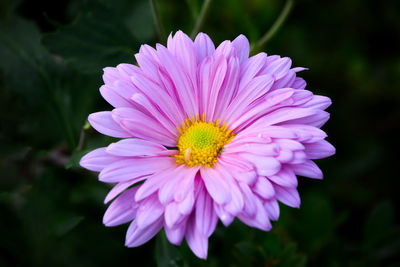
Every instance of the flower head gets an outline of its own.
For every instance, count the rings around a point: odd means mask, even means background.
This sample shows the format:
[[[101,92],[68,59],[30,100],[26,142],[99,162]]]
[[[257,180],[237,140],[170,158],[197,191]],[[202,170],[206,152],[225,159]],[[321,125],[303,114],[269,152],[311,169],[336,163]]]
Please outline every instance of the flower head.
[[[96,149],[82,158],[80,164],[87,169],[100,172],[99,181],[116,184],[105,199],[106,203],[114,199],[104,215],[104,225],[113,226],[130,222],[126,237],[126,246],[135,247],[147,242],[163,227],[170,242],[178,245],[185,238],[193,252],[200,258],[206,258],[208,241],[219,220],[227,227],[236,217],[247,225],[267,231],[271,228],[270,220],[277,220],[279,216],[278,201],[292,207],[299,207],[300,199],[297,190],[297,175],[321,179],[322,172],[312,160],[334,155],[335,148],[323,139],[327,136],[320,128],[329,119],[329,114],[323,110],[331,104],[330,98],[313,94],[305,89],[306,82],[295,74],[304,68],[291,68],[291,59],[261,53],[249,58],[249,42],[242,34],[233,41],[224,41],[217,48],[206,34],[200,33],[194,41],[180,31],[168,38],[167,48],[157,43],[156,50],[144,44],[135,56],[139,65],[121,64],[114,68],[104,68],[104,84],[100,89],[102,96],[113,106],[114,110],[94,113],[89,116],[89,122],[99,133],[123,139],[106,147]]]

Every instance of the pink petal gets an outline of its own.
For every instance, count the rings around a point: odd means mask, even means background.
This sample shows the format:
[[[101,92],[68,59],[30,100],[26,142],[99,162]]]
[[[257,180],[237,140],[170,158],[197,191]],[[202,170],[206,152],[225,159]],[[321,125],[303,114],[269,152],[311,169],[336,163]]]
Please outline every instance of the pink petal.
[[[154,195],[149,197],[144,200],[139,204],[139,208],[137,209],[136,218],[137,227],[140,228],[145,228],[152,224],[153,223],[163,215],[164,211],[164,207],[159,201],[156,195]]]
[[[272,90],[276,90],[282,88],[289,88],[293,83],[296,77],[296,72],[291,69],[281,78],[275,81],[274,85],[272,86]]]
[[[172,228],[171,228],[166,225],[164,227],[165,232],[168,239],[172,244],[176,245],[180,245],[183,239],[184,235],[186,231],[187,222],[185,220],[178,225]]]
[[[175,163],[174,159],[170,157],[161,157],[157,158],[151,157],[153,158],[131,158],[120,160],[108,166],[101,171],[99,175],[99,180],[108,183],[121,182],[133,179],[152,174],[158,171],[166,169],[174,165]]]
[[[130,225],[127,232],[126,237],[125,246],[130,247],[136,247],[141,245],[147,242],[148,241],[158,233],[162,227],[163,223],[162,217],[160,217],[157,221],[145,228],[139,228],[137,225],[136,221],[133,221]]]
[[[327,112],[320,110],[316,109],[314,114],[310,114],[307,116],[305,116],[285,121],[284,124],[304,124],[320,128],[321,127],[329,120],[330,114]]]
[[[268,66],[261,71],[263,72],[260,72],[260,75],[269,74],[273,75],[278,79],[282,78],[285,74],[286,75],[290,68],[292,63],[291,59],[287,57],[285,57],[274,61],[269,64],[266,65]]]
[[[185,166],[181,165],[174,171],[174,177],[166,181],[160,188],[158,194],[161,203],[166,204],[170,202],[176,195],[176,199],[183,199],[187,195],[189,190],[193,190],[193,181],[194,177],[198,171],[199,167],[188,168]],[[178,187],[180,183],[183,187]]]
[[[179,133],[176,127],[176,125],[163,114],[156,105],[151,102],[144,94],[136,93],[131,97],[131,100],[140,108],[136,108],[138,109],[143,112],[143,113],[148,114],[155,118],[165,129],[169,131],[169,133],[176,137],[177,137],[178,133]]]
[[[304,89],[306,87],[306,83],[305,80],[299,77],[296,77],[293,83],[290,87],[296,89]]]
[[[273,186],[266,177],[260,176],[259,176],[253,188],[253,191],[258,194],[258,195],[264,199],[268,199],[272,198],[275,194],[275,191]]]
[[[221,221],[226,227],[230,225],[233,221],[234,220],[234,216],[227,211],[226,211],[224,207],[220,205],[215,202],[214,203],[214,209],[218,217]]]
[[[276,185],[275,184],[276,199],[288,206],[295,208],[299,208],[300,206],[300,198],[297,189],[292,187],[283,187]]]
[[[105,85],[104,85],[100,87],[100,92],[104,99],[113,106],[116,107],[130,107],[134,106],[129,102],[129,100],[123,97],[112,87]]]
[[[217,222],[217,216],[214,211],[212,198],[208,195],[207,191],[203,188],[200,192],[198,196],[196,201],[195,218],[195,224],[198,231],[203,235],[207,237],[211,236],[216,226]]]
[[[290,130],[294,131],[297,136],[297,141],[304,143],[313,143],[320,140],[321,140],[328,136],[325,132],[318,128],[313,126],[298,124],[285,124],[287,125],[282,125],[282,127],[292,129]]]
[[[313,159],[319,159],[331,156],[331,155],[335,154],[336,150],[330,143],[324,140],[323,140],[312,143],[305,144],[305,151],[308,158]]]
[[[93,113],[89,115],[88,120],[92,127],[96,129],[99,132],[106,135],[119,138],[124,138],[133,136],[129,132],[124,129],[112,118],[111,113],[110,111],[102,111],[104,112],[99,112]]]
[[[190,248],[196,256],[200,258],[205,259],[207,258],[208,242],[208,238],[200,233],[195,226],[195,224],[194,220],[189,220],[186,231],[186,240]]]
[[[239,59],[240,63],[243,63],[249,56],[250,47],[248,39],[243,35],[241,33],[236,39],[232,41],[232,45],[235,49],[237,52],[237,56]]]
[[[222,117],[226,110],[226,109],[232,100],[236,95],[238,90],[238,86],[237,86],[240,76],[239,77],[240,72],[240,68],[239,61],[237,57],[231,57],[227,59],[227,70],[225,76],[224,82],[221,87],[218,97],[216,108],[213,119],[215,120]]]
[[[180,30],[175,33],[174,38],[168,38],[168,48],[174,55],[177,60],[181,65],[185,71],[189,76],[193,83],[197,80],[196,74],[197,74],[196,52],[195,47],[192,40],[185,34]]]
[[[182,201],[178,203],[178,211],[184,215],[190,215],[193,209],[195,200],[193,191],[190,191]]]
[[[142,184],[138,190],[138,191],[135,196],[135,201],[139,201],[147,197],[155,192],[170,179],[173,178],[177,168],[176,167],[175,165],[171,164],[171,166],[167,169],[165,169],[153,175],[148,177],[146,181]]]
[[[106,85],[107,84],[113,84],[114,82],[118,80],[123,79],[123,77],[117,69],[113,67],[107,67],[103,69],[104,73],[103,75],[103,79]]]
[[[274,175],[275,174],[280,170],[281,166],[280,162],[274,158],[273,157],[269,157],[261,156],[253,154],[246,153],[242,153],[241,156],[253,164],[257,170],[257,174],[264,176]]]
[[[139,50],[139,53],[135,54],[136,61],[137,61],[140,68],[143,72],[151,77],[158,77],[158,72],[157,70],[159,66],[159,63],[156,54],[156,50],[148,45],[142,45]]]
[[[126,157],[141,156],[156,156],[158,153],[168,151],[165,147],[157,143],[145,140],[137,139],[125,139],[115,143],[110,144],[107,148],[107,152],[113,155]]]
[[[123,128],[133,136],[139,138],[162,144],[168,146],[175,146],[177,141],[175,137],[168,131],[158,122],[154,119],[137,110],[129,108],[117,108],[112,111],[112,115],[113,119],[119,123]]]
[[[184,216],[179,212],[178,211],[178,205],[176,202],[172,202],[166,205],[164,216],[165,218],[165,225],[170,228],[175,228],[177,224],[181,222],[183,220]]]
[[[257,209],[255,201],[256,197],[255,196],[249,187],[249,186],[243,183],[239,183],[239,185],[243,194],[244,200],[244,212],[247,216],[251,217],[255,214]]]
[[[176,92],[179,97],[180,102],[186,112],[188,117],[195,116],[198,112],[198,104],[194,97],[195,88],[190,79],[183,68],[178,63],[173,55],[166,48],[161,45],[157,45],[157,50],[160,61],[163,62],[164,67],[166,72],[167,72],[176,88]]]
[[[134,206],[135,202],[134,200],[134,196],[138,188],[136,187],[126,191],[122,194],[115,200],[111,204],[106,211],[103,218],[103,223],[107,226],[114,226],[119,225],[125,223],[134,219],[136,215],[136,209]]]
[[[130,186],[134,184],[139,181],[135,180],[133,180],[119,183],[114,186],[107,195],[104,201],[105,205],[107,203],[114,198],[123,191]]]
[[[92,151],[87,154],[81,158],[80,163],[81,166],[89,170],[94,171],[101,171],[106,167],[109,165],[122,159],[121,157],[115,156],[110,154],[106,152],[106,148],[102,147],[104,148],[99,148]]]
[[[268,179],[274,183],[280,185],[284,187],[297,187],[298,182],[296,176],[292,170],[284,165],[279,172],[274,175],[270,176],[268,176]]]
[[[222,204],[229,202],[231,200],[230,189],[229,185],[226,182],[221,176],[222,175],[213,168],[201,168],[200,170],[201,176],[208,192],[215,202]]]
[[[241,74],[240,72],[241,80],[239,86],[239,92],[242,91],[249,82],[254,79],[254,78],[264,66],[267,58],[267,55],[264,53],[260,53],[256,55],[251,57],[242,64]]]
[[[228,143],[225,147],[227,153],[248,153],[265,156],[277,156],[279,153],[279,146],[276,144],[272,144],[250,143],[245,144],[241,143],[238,143],[230,142],[232,143]]]
[[[251,217],[246,216],[244,213],[239,215],[238,218],[243,222],[248,225],[265,231],[269,231],[272,227],[271,223],[270,223],[268,215],[260,199],[256,197],[255,196],[254,201],[256,208],[255,216]]]
[[[260,124],[267,125],[272,125],[283,122],[290,121],[291,123],[295,123],[296,122],[292,122],[296,119],[303,118],[314,115],[319,112],[319,110],[304,108],[284,107],[270,113],[256,122],[256,125]]]
[[[177,125],[187,117],[177,102],[175,98],[175,89],[169,76],[162,71],[162,69],[158,68],[157,71],[161,79],[162,85],[155,82],[148,77],[142,74],[138,74],[130,78],[132,82],[139,90],[138,94],[139,93],[145,95],[147,99],[151,100],[151,104],[158,108],[171,122]],[[168,85],[164,84],[168,81]],[[131,97],[134,95],[132,93]],[[163,77],[166,75],[167,77]]]
[[[212,41],[208,35],[203,33],[199,33],[196,37],[195,41],[194,42],[195,52],[196,50],[197,63],[199,63],[205,58],[209,56],[215,51],[215,47]]]
[[[236,97],[229,106],[226,112],[226,120],[233,130],[237,127],[238,123],[233,122],[238,119],[248,105],[262,96],[266,94],[272,85],[274,80],[273,80],[272,76],[268,75],[262,75],[264,76],[259,76],[251,80],[247,85]]]
[[[317,95],[314,95],[312,99],[302,106],[304,107],[315,108],[323,110],[330,106],[332,103],[331,99],[329,97]]]
[[[280,211],[278,202],[274,199],[270,200],[268,200],[264,203],[264,207],[267,213],[269,218],[272,220],[278,220],[280,213]]]
[[[232,200],[228,203],[224,205],[225,210],[229,212],[230,214],[235,215],[236,215],[242,211],[244,207],[244,198],[240,189],[236,181],[232,179],[233,180],[229,182],[231,192]]]
[[[297,164],[289,165],[292,170],[298,175],[304,176],[306,177],[318,179],[322,179],[323,178],[323,174],[321,170],[319,168],[313,161],[309,160],[305,161],[307,162],[301,164]]]
[[[294,140],[286,139],[277,139],[273,141],[275,142],[274,143],[278,144],[281,149],[284,149],[293,151],[300,150],[304,150],[305,148],[303,144]]]

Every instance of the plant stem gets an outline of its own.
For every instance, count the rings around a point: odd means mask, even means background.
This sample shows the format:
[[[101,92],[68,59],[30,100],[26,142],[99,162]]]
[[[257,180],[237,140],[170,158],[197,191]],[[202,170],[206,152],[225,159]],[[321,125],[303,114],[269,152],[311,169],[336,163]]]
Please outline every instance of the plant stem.
[[[213,0],[204,0],[204,2],[201,9],[199,16],[196,23],[190,36],[193,40],[201,28],[203,24],[208,10],[211,2]]]
[[[164,44],[166,40],[166,37],[163,25],[162,25],[160,13],[158,4],[157,0],[150,0],[151,10],[152,8],[153,19],[154,19],[157,32],[160,42]]]
[[[261,38],[251,50],[251,54],[258,52],[258,50],[262,48],[276,33],[284,23],[286,20],[292,9],[294,4],[294,0],[287,0],[279,16],[271,27]]]

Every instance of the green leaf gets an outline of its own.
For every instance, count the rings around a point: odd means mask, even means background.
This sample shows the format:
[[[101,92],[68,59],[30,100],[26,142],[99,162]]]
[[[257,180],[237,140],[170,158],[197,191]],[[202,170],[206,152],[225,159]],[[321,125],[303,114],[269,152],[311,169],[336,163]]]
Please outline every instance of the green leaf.
[[[101,5],[94,5],[90,11],[84,10],[79,18],[69,26],[61,27],[57,32],[48,34],[44,36],[43,41],[44,45],[53,53],[62,57],[66,63],[80,71],[89,73],[98,72],[103,68],[107,66],[112,66],[122,62],[132,62],[134,53],[138,50],[139,44],[128,29],[119,16],[110,9]]]

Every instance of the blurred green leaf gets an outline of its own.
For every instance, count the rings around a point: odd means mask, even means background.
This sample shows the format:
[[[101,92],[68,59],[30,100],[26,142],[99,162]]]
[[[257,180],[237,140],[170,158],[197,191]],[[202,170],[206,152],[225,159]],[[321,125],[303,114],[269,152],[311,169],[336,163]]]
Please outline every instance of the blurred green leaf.
[[[59,55],[69,65],[82,72],[89,73],[98,73],[103,68],[107,66],[113,66],[123,62],[132,62],[134,53],[138,52],[139,43],[135,39],[117,14],[113,13],[111,9],[99,4],[94,4],[89,11],[84,8],[81,16],[69,26],[61,27],[57,32],[48,34],[44,36],[43,41],[44,45],[53,53]]]
[[[155,254],[157,265],[159,267],[177,267],[188,266],[184,263],[183,259],[180,254],[178,249],[168,241],[166,237],[164,232],[160,232],[159,234],[158,232],[156,239]]]
[[[394,225],[394,211],[393,207],[391,203],[387,201],[376,204],[371,211],[366,221],[364,229],[364,235],[365,239],[364,243],[367,248],[371,248],[376,245],[391,232]]]

